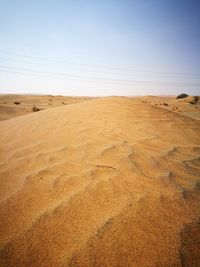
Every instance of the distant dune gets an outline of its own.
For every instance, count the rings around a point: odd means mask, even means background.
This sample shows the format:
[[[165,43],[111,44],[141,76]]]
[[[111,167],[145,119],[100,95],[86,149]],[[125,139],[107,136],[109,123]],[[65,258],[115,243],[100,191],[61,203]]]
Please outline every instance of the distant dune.
[[[186,116],[182,112],[198,111],[199,103],[195,105],[188,103],[186,99],[143,97],[138,98],[112,97],[93,99],[73,99],[73,106],[64,98],[45,97],[35,96],[35,101],[14,96],[11,103],[1,98],[0,151],[0,266],[45,266],[80,266],[120,266],[143,267],[158,266],[167,267],[200,266],[200,121]],[[44,110],[32,112],[33,105]],[[52,104],[55,108],[45,109]],[[12,104],[19,100],[21,104]]]
[[[28,114],[33,112],[33,108],[35,107],[41,110],[43,110],[49,108],[61,106],[81,102],[85,100],[91,99],[93,98],[87,97],[72,97],[64,96],[42,95],[15,95],[10,94],[6,95],[0,95],[0,121],[5,120],[19,116]]]
[[[142,102],[151,104],[160,108],[164,108],[171,111],[182,114],[182,115],[190,117],[195,119],[200,120],[200,97],[196,96],[189,96],[185,98],[176,99],[176,97],[174,96],[146,96],[138,98],[142,101]],[[193,100],[197,98],[197,102]]]

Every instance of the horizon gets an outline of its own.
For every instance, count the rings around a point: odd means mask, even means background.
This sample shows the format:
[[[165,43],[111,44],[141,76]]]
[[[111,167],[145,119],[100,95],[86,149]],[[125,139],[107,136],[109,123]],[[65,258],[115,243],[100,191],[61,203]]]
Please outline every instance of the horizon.
[[[89,97],[93,98],[97,97],[141,97],[145,96],[158,97],[174,97],[178,96],[176,94],[172,95],[163,95],[165,94],[159,95],[155,95],[151,94],[147,95],[116,95],[97,95],[93,96],[89,95],[66,95],[48,94],[32,93],[0,93],[0,95],[13,95],[32,96],[36,95],[37,96],[54,96],[59,97],[57,96],[70,97]],[[194,95],[187,95],[190,96],[196,96]],[[183,93],[184,95],[184,92]]]
[[[1,7],[0,14],[0,28],[1,32],[0,47],[0,94],[27,94],[75,96],[114,96],[177,95],[184,92],[190,95],[198,95],[200,86],[200,54],[199,50],[200,44],[200,2],[193,0],[160,1],[156,0],[114,1],[77,1],[28,1],[0,0]]]

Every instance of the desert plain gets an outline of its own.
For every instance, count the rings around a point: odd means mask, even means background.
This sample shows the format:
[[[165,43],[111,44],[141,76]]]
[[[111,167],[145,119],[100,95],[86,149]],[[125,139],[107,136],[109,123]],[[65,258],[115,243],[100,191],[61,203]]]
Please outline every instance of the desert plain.
[[[98,97],[100,98],[27,95],[0,95],[0,102],[0,266],[30,267],[67,266],[84,266],[158,267],[200,267],[200,99],[194,104],[192,95],[182,99],[170,96],[122,97]]]

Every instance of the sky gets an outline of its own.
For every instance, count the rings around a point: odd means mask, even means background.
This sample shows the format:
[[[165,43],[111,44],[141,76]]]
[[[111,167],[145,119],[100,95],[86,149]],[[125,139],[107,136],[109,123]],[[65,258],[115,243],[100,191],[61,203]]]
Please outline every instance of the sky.
[[[183,92],[197,96],[200,92],[200,0],[194,0],[65,0],[0,0],[0,93],[29,93],[63,95],[158,95],[175,95]]]

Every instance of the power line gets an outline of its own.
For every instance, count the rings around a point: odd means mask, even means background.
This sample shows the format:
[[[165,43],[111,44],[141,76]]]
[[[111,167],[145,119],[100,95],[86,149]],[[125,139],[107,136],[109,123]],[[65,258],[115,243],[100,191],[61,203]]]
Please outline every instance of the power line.
[[[22,57],[27,58],[34,59],[42,61],[58,63],[63,64],[70,64],[76,66],[81,66],[86,68],[90,68],[103,69],[108,71],[112,70],[124,72],[130,72],[145,73],[160,74],[169,75],[188,76],[186,77],[193,76],[200,76],[200,74],[185,73],[169,72],[152,71],[148,70],[137,70],[130,68],[111,67],[110,66],[89,64],[81,63],[74,62],[69,60],[61,60],[43,57],[35,56],[23,55],[7,51],[3,50],[0,50],[0,53],[18,57]]]
[[[16,59],[10,58],[4,58],[0,57],[0,60],[7,61],[15,62],[18,63],[22,63],[34,65],[39,66],[45,66],[51,67],[51,65],[48,64],[43,62],[34,62],[23,60]],[[131,77],[135,76],[139,76],[139,74],[132,74],[128,73],[124,74],[119,74],[115,72],[99,70],[97,70],[91,69],[93,70],[89,70],[89,72],[96,73],[103,73],[116,75],[123,75]],[[72,69],[75,67],[70,67],[70,70],[77,70],[85,71],[85,68],[77,67],[74,68],[76,69]],[[165,74],[160,75],[156,74],[153,74],[153,76],[160,77],[170,77],[167,75],[163,75]],[[189,76],[187,78],[200,78],[197,76],[195,77]],[[152,72],[151,74],[146,74],[144,75],[152,76]],[[69,70],[69,66],[68,68],[64,68],[64,69]],[[55,65],[53,66],[54,68],[55,66]],[[175,76],[177,75],[172,75]],[[185,78],[187,77],[183,77]]]
[[[129,83],[111,82],[99,81],[83,79],[77,79],[70,77],[62,77],[52,76],[54,77],[47,75],[43,75],[31,73],[27,73],[16,71],[1,70],[2,72],[11,73],[19,75],[28,76],[41,77],[45,77],[61,80],[70,80],[78,82],[96,83],[107,84],[113,84],[124,85],[122,86],[127,85],[133,85]]]
[[[124,80],[112,79],[100,77],[85,76],[68,74],[63,73],[59,73],[42,71],[37,71],[29,69],[19,68],[1,65],[0,66],[0,71],[24,75],[28,75],[40,77],[47,77],[59,79],[72,79],[77,81],[98,82],[105,82],[109,83],[109,82],[117,84],[129,84],[129,85],[137,83],[139,84],[154,85],[170,85],[189,86],[200,86],[200,84],[195,83],[169,82],[146,81],[138,80]]]

